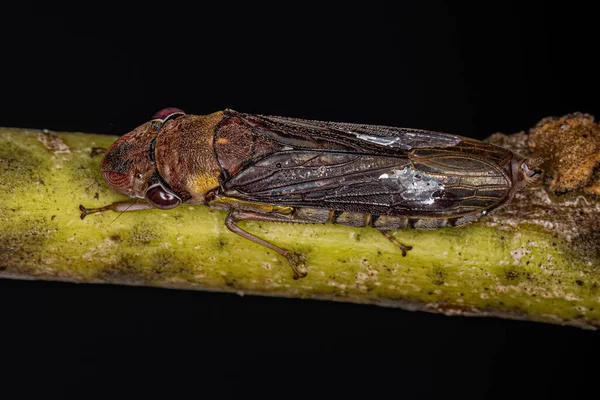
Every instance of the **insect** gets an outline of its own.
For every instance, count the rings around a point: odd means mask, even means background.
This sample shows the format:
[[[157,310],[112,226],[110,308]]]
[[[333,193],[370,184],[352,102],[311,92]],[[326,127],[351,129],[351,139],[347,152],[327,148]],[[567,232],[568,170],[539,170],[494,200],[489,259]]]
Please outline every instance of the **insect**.
[[[373,227],[380,231],[406,255],[411,247],[398,242],[390,231],[403,228],[430,229],[467,224],[510,201],[518,188],[538,174],[538,161],[525,159],[505,149],[466,137],[423,130],[345,123],[327,122],[272,116],[247,114],[228,109],[203,116],[189,115],[176,108],[167,108],[156,113],[152,119],[119,139],[106,151],[100,166],[103,177],[111,189],[126,196],[145,200],[117,202],[104,207],[90,209],[80,206],[82,220],[88,214],[111,210],[119,212],[152,209],[170,209],[182,204],[205,204],[212,208],[230,211],[225,221],[228,230],[287,257],[295,279],[306,275],[302,256],[253,235],[237,226],[243,220],[302,223],[331,223],[357,227]]]

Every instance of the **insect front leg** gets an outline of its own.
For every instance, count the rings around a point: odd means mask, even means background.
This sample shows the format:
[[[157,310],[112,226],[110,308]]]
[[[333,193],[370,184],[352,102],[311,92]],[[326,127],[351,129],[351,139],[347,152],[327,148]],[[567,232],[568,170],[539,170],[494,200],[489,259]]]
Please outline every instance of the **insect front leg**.
[[[81,211],[80,219],[84,219],[88,214],[98,213],[110,210],[117,212],[136,211],[142,210],[153,209],[154,207],[150,204],[146,202],[140,201],[119,201],[121,202],[116,202],[103,207],[95,208],[87,208],[82,205],[78,206]]]
[[[272,250],[285,257],[288,261],[293,272],[294,279],[304,277],[308,274],[300,269],[304,267],[304,259],[302,255],[277,246],[263,239],[259,238],[240,228],[236,223],[246,220],[272,222],[297,222],[310,223],[310,221],[299,220],[287,217],[283,215],[271,214],[263,214],[254,212],[237,210],[232,210],[226,218],[225,223],[229,230],[247,239]]]
[[[408,246],[401,243],[391,234],[389,230],[384,230],[378,229],[382,234],[402,251],[403,258],[407,255],[407,251],[411,250],[413,246]]]
[[[91,154],[90,155],[92,158],[97,155],[107,153],[108,149],[106,148],[97,147],[93,147],[91,150]]]

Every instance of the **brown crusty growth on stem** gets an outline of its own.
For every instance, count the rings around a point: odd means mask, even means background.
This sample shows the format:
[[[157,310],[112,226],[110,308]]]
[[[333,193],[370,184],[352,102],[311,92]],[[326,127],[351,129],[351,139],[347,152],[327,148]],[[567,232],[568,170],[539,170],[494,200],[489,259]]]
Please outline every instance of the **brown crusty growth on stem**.
[[[578,189],[590,194],[600,195],[600,126],[594,121],[594,117],[588,114],[574,113],[559,118],[555,117],[548,117],[539,122],[535,127],[530,130],[528,144],[535,153],[547,159],[544,165],[546,169],[546,178],[549,189],[558,195]]]

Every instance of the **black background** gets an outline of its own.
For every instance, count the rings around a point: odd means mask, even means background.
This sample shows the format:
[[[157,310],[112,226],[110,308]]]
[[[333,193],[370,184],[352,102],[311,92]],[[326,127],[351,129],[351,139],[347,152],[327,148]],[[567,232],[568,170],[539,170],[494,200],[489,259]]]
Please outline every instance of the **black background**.
[[[25,3],[4,4],[0,16],[1,50],[0,125],[121,135],[147,120],[158,108],[174,106],[201,115],[228,107],[241,111],[316,119],[426,128],[482,138],[496,131],[511,133],[527,129],[544,117],[578,111],[599,114],[597,35],[595,12],[569,1],[557,5],[547,2],[456,2],[430,1],[329,6],[322,2],[285,2],[237,5],[229,2],[198,2],[195,6],[166,2],[135,7],[108,3],[33,6]],[[84,398],[123,393],[137,396],[158,393],[175,398],[184,393],[202,397],[249,397],[251,393],[287,397],[347,397],[353,393],[371,397],[422,398],[456,395],[475,398],[563,395],[580,396],[598,378],[598,333],[571,328],[505,320],[455,318],[368,306],[153,289],[2,280],[0,284],[0,361],[5,369],[0,383],[21,382],[20,391],[78,395]]]

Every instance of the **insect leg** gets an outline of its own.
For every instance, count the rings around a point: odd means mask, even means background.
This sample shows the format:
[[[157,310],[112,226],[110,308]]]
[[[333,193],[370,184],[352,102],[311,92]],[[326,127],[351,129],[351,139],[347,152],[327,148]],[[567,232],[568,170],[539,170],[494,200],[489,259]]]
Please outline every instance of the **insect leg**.
[[[90,156],[93,157],[97,155],[106,153],[108,150],[109,149],[98,147],[94,147],[91,149],[91,153]]]
[[[87,208],[82,205],[78,206],[81,211],[80,219],[84,219],[88,214],[99,213],[104,211],[111,210],[116,212],[135,211],[150,209],[155,208],[147,202],[137,201],[119,201],[121,202],[116,202],[103,207],[95,208]]]
[[[240,228],[237,223],[241,221],[247,220],[271,222],[308,222],[274,214],[262,214],[248,211],[232,210],[227,217],[225,223],[229,230],[247,239],[272,250],[285,257],[288,261],[292,269],[294,280],[306,276],[306,272],[300,270],[304,265],[303,257],[299,254],[291,252],[288,250],[277,246],[263,239],[257,237]]]
[[[382,234],[402,251],[403,258],[407,255],[407,251],[411,250],[413,246],[408,246],[401,243],[397,241],[397,239],[391,234],[389,230],[379,230]]]

